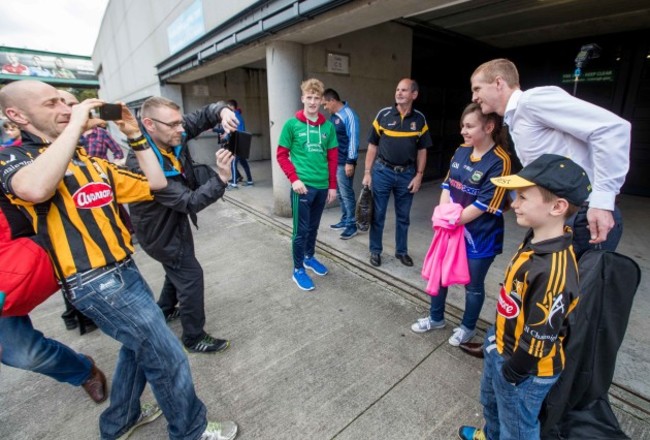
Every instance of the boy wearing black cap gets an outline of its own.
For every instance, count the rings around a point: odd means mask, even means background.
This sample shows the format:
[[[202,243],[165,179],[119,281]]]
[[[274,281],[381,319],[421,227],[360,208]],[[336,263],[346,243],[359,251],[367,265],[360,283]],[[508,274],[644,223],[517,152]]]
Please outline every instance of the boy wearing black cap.
[[[512,204],[519,225],[531,228],[505,271],[505,280],[500,289],[495,325],[488,330],[484,346],[484,360],[480,399],[484,408],[485,428],[481,429],[465,426],[459,427],[458,436],[464,440],[482,440],[531,439],[540,437],[538,417],[541,404],[563,369],[565,356],[562,344],[568,325],[566,318],[578,303],[578,268],[572,244],[572,232],[564,223],[586,200],[591,190],[590,182],[584,170],[570,159],[555,154],[544,154],[524,168],[516,175],[497,177],[490,180],[497,186],[516,190],[517,198]]]

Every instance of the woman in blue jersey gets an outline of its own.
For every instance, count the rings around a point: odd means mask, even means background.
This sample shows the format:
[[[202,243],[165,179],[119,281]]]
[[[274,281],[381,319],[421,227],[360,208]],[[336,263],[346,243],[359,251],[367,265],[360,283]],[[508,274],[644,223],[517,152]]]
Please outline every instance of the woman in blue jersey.
[[[464,314],[460,327],[455,328],[449,340],[450,345],[457,346],[470,340],[475,334],[476,325],[485,297],[484,281],[488,270],[496,255],[502,253],[504,230],[504,223],[502,214],[507,198],[506,191],[491,183],[490,178],[510,174],[510,158],[504,147],[507,141],[501,118],[494,113],[487,115],[482,113],[479,105],[472,103],[467,106],[461,115],[461,132],[464,142],[455,152],[451,160],[449,172],[442,185],[440,204],[453,202],[462,205],[463,209],[459,222],[466,227],[464,233],[469,267],[470,281],[465,287],[466,297]],[[441,286],[437,295],[431,297],[430,316],[420,319],[411,326],[412,332],[421,333],[445,327],[444,315],[446,298],[448,289]]]

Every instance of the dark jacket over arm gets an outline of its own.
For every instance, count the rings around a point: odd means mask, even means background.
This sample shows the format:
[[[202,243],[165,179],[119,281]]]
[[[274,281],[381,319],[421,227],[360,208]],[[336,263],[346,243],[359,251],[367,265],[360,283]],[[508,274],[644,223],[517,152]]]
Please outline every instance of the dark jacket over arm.
[[[179,258],[185,242],[192,239],[190,220],[196,225],[196,213],[213,203],[223,196],[226,186],[214,172],[203,183],[199,177],[200,173],[196,172],[187,143],[198,135],[220,123],[221,119],[219,113],[226,105],[219,103],[206,106],[183,117],[186,135],[183,139],[179,160],[183,169],[183,175],[167,177],[168,184],[166,188],[154,192],[154,201],[148,202],[134,203],[130,205],[131,219],[141,246],[149,255],[162,263],[173,265]],[[139,170],[134,153],[130,151],[127,160],[127,166],[134,170]]]

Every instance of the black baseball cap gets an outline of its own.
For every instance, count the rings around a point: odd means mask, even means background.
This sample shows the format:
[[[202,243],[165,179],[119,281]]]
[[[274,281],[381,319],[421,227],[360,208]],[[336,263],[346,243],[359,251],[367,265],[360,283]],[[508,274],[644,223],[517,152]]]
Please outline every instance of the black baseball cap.
[[[565,199],[574,205],[582,205],[587,199],[592,189],[589,179],[584,169],[570,159],[556,154],[543,154],[521,170],[518,174],[491,178],[492,183],[500,187],[511,189],[528,187],[537,185],[546,189],[557,196]]]

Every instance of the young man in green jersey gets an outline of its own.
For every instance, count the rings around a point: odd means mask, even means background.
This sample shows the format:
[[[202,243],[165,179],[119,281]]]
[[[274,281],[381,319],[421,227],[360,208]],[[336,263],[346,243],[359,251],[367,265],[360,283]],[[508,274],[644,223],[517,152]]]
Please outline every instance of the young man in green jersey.
[[[309,291],[316,287],[306,271],[308,269],[321,276],[328,274],[328,269],[314,257],[315,243],[321,218],[325,205],[336,199],[336,174],[338,145],[335,128],[319,111],[324,93],[324,84],[316,79],[308,79],[301,84],[303,109],[296,112],[295,116],[286,122],[281,132],[277,154],[278,163],[290,181],[292,186],[291,195],[293,222],[292,246],[294,267],[293,272],[293,279],[300,289]]]

